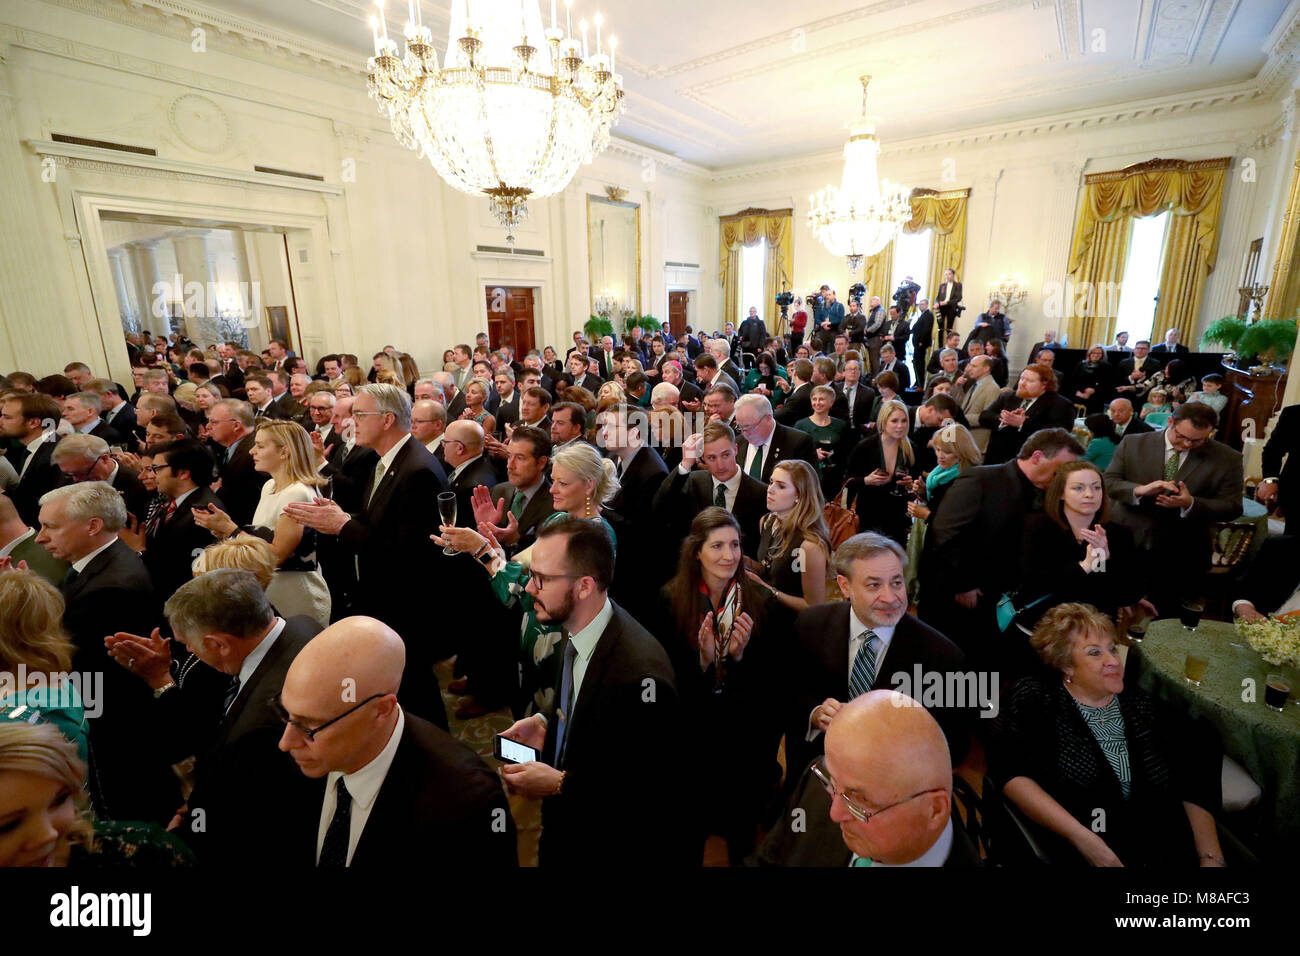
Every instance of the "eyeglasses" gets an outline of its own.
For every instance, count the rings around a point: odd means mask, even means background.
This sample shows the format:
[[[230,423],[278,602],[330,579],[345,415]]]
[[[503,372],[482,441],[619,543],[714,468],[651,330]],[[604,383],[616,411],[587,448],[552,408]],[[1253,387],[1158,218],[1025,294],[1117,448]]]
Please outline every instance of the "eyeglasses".
[[[167,463],[162,464],[146,465],[141,467],[141,472],[155,473],[163,469],[171,467]]]
[[[927,793],[940,792],[945,788],[933,788],[921,791],[878,810],[871,811],[864,808],[848,796],[847,791],[838,791],[825,766],[825,758],[821,757],[812,763],[811,769],[831,797],[839,796],[852,816],[859,821],[865,823],[875,816],[882,814],[888,810],[901,805]]]
[[[379,698],[387,696],[389,692],[383,692],[374,694],[335,717],[313,728],[309,728],[300,722],[292,718],[288,711],[283,707],[279,694],[274,695],[269,702],[272,709],[278,719],[285,724],[293,727],[301,734],[310,741],[314,741],[316,735],[333,724],[341,720],[370,702]]]
[[[1171,426],[1170,430],[1172,436],[1178,439],[1189,447],[1197,447],[1206,443],[1211,439],[1212,433],[1202,437],[1190,437],[1179,431],[1176,426]]]
[[[582,576],[573,574],[544,574],[530,570],[529,575],[530,581],[536,585],[539,590],[545,587],[549,581],[560,579],[575,579]]]
[[[353,410],[351,414],[354,417],[358,417],[389,414],[388,412],[380,411],[361,411]]]

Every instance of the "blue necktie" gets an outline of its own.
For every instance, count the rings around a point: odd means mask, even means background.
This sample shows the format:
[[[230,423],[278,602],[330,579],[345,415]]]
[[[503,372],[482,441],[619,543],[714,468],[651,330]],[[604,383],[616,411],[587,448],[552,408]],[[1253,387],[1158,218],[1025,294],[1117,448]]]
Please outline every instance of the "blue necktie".
[[[875,680],[877,664],[875,646],[878,639],[871,630],[863,632],[864,641],[855,656],[849,680],[849,701],[870,691]]]
[[[339,776],[336,786],[336,808],[325,835],[318,863],[318,868],[327,869],[341,869],[347,866],[350,837],[350,818],[352,799],[345,785],[343,777]]]
[[[560,769],[563,764],[568,725],[572,717],[573,693],[573,670],[577,652],[570,635],[566,635],[561,680],[560,692],[557,710],[558,717],[555,752],[555,768]]]

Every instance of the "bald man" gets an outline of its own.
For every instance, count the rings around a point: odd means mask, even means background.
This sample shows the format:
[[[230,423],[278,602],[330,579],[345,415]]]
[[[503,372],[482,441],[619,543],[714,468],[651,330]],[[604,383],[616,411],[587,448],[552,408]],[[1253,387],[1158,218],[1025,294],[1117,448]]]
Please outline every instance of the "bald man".
[[[891,690],[875,690],[844,703],[828,726],[825,753],[805,771],[789,810],[750,860],[751,864],[784,866],[979,867],[981,860],[953,812],[951,769],[947,741],[935,718],[912,698]]]
[[[290,665],[279,700],[287,722],[278,747],[292,756],[304,776],[321,782],[311,803],[291,811],[303,815],[312,839],[285,861],[292,868],[311,863],[324,870],[351,867],[386,871],[395,876],[439,860],[480,868],[517,867],[515,829],[500,781],[475,753],[433,724],[403,711],[396,698],[407,656],[400,635],[377,619],[357,616],[339,620],[308,643]]]
[[[458,494],[457,524],[462,527],[474,527],[475,523],[472,505],[472,494],[475,486],[482,485],[490,490],[500,480],[488,457],[484,455],[485,437],[480,425],[470,420],[455,420],[445,428],[442,446],[448,470],[448,489]]]

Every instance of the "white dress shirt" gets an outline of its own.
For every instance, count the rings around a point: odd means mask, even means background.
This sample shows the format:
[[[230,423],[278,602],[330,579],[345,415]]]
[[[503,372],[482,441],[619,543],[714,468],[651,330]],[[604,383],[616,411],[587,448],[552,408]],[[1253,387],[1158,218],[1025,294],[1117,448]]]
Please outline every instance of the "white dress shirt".
[[[745,459],[742,470],[744,473],[749,474],[755,456],[761,454],[766,462],[766,458],[771,440],[775,433],[775,429],[773,432],[763,444],[757,444],[752,440],[748,441]]]
[[[319,824],[316,854],[318,862],[328,828],[333,818],[337,801],[337,781],[341,777],[351,797],[350,826],[347,859],[349,865],[369,816],[394,758],[404,730],[404,713],[398,704],[396,725],[388,742],[376,757],[357,771],[347,774],[334,770],[328,774]]]
[[[72,563],[72,567],[78,574],[82,573],[91,561],[98,555],[109,548],[119,540],[115,534],[111,540],[94,551],[77,560]]]
[[[576,705],[584,676],[597,644],[606,629],[613,615],[613,607],[608,597],[601,609],[588,625],[569,637],[575,649],[576,655],[573,666],[572,699]]]
[[[26,532],[18,536],[8,543],[0,547],[0,558],[9,556],[15,548],[36,534],[34,529],[28,528]]]
[[[728,513],[733,511],[740,484],[744,473],[738,468],[734,475],[724,483],[712,478],[710,489],[710,504],[716,499],[717,489],[719,485],[725,488],[725,506]]]
[[[877,677],[882,671],[885,657],[897,625],[871,628],[861,622],[854,610],[850,606],[850,638],[848,650],[848,675],[852,674],[854,662],[860,649],[865,642],[865,632],[870,629],[877,638],[876,663],[876,671]],[[805,739],[812,742],[822,731],[813,726],[811,710],[807,721],[810,728]]]
[[[43,432],[41,436],[31,442],[25,444],[29,454],[24,460],[18,473],[20,479],[24,476],[28,467],[35,457],[37,452],[41,446],[46,441],[49,436],[50,432]]]
[[[938,840],[921,856],[911,862],[899,864],[890,864],[872,860],[872,867],[942,867],[948,857],[953,841],[953,824],[950,817]],[[850,867],[854,865],[858,858],[856,854],[851,858]]]
[[[277,617],[271,630],[248,655],[242,663],[238,676],[241,689],[253,675],[259,665],[283,631],[286,625],[285,619]]]

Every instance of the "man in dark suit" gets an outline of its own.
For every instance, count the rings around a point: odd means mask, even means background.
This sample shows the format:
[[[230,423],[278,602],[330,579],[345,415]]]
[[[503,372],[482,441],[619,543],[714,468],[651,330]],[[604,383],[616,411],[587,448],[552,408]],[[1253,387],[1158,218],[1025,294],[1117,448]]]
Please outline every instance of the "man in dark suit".
[[[1285,534],[1268,536],[1247,571],[1239,589],[1243,597],[1233,602],[1232,609],[1234,615],[1251,622],[1262,620],[1267,615],[1282,615],[1300,609],[1300,536]]]
[[[214,463],[210,452],[196,439],[184,439],[156,446],[153,450],[157,490],[166,502],[154,513],[152,520],[143,528],[144,561],[154,586],[156,600],[165,602],[174,591],[193,578],[191,566],[198,552],[215,541],[213,535],[193,518],[196,510],[206,512],[212,507],[224,509],[222,501],[209,490],[214,477]]]
[[[932,538],[934,567],[926,579],[932,583],[922,600],[920,617],[960,643],[967,654],[983,665],[995,657],[991,641],[1001,636],[996,629],[995,608],[1002,595],[1019,587],[1024,522],[1029,513],[1041,511],[1042,494],[1051,483],[1060,464],[1079,459],[1085,451],[1068,431],[1049,427],[1029,436],[1012,462],[971,468],[952,483],[926,535]]]
[[[620,488],[608,507],[636,527],[648,527],[652,522],[650,512],[656,493],[667,474],[667,468],[658,452],[646,444],[648,437],[648,420],[644,411],[628,405],[618,405],[606,410],[598,417],[599,443],[615,458]]]
[[[475,580],[457,569],[430,539],[440,526],[437,495],[448,488],[445,474],[433,455],[409,434],[411,401],[405,390],[390,384],[363,385],[351,406],[356,444],[372,449],[378,457],[367,481],[359,483],[360,510],[350,515],[336,499],[286,505],[285,513],[304,525],[337,537],[358,567],[358,584],[353,601],[354,610],[382,620],[403,637],[410,663],[403,676],[402,696],[407,710],[423,714],[440,726],[446,726],[446,712],[432,664],[449,653],[451,639],[472,626],[472,601],[447,603],[437,629],[431,628],[426,603],[430,580],[441,580],[448,593],[457,593],[464,577],[471,588]],[[467,568],[471,572],[482,578],[481,569]]]
[[[797,422],[812,415],[813,411],[811,403],[812,377],[814,372],[813,363],[806,359],[798,359],[791,366],[791,379],[792,391],[775,413],[776,420],[783,425],[792,426]]]
[[[816,469],[816,447],[810,435],[797,429],[776,423],[769,399],[760,395],[745,395],[738,400],[735,407],[734,420],[739,439],[736,450],[736,461],[744,473],[763,483],[770,482],[773,468],[780,462],[796,459],[806,461]],[[863,386],[857,390],[865,393],[867,389]]]
[[[892,346],[896,354],[896,359],[901,362],[904,358],[911,331],[911,327],[906,316],[900,310],[897,306],[891,306],[888,311],[888,317],[881,331],[882,345],[887,344]]]
[[[689,783],[681,771],[683,729],[672,666],[664,649],[638,622],[607,598],[614,555],[606,531],[588,521],[571,517],[542,530],[534,547],[529,588],[538,620],[558,622],[568,636],[560,650],[562,663],[550,710],[518,721],[502,735],[539,751],[539,760],[505,766],[501,772],[509,791],[542,801],[543,833],[538,857],[541,866],[568,868],[619,865],[627,851],[612,838],[630,818],[638,821],[638,866],[654,868],[685,863],[692,852],[683,808]],[[636,756],[625,761],[609,759],[619,752]]]
[[[1015,458],[1024,442],[1037,431],[1048,428],[1072,429],[1076,413],[1072,403],[1057,392],[1054,372],[1045,366],[1031,365],[1022,370],[1015,392],[1005,391],[979,415],[979,426],[991,430],[984,461],[989,465],[1001,464]]]
[[[1263,479],[1256,491],[1256,500],[1265,504],[1280,503],[1286,511],[1289,496],[1298,496],[1288,513],[1285,529],[1288,535],[1300,533],[1300,405],[1294,405],[1283,409],[1263,449],[1262,456]]]
[[[513,429],[519,422],[519,410],[521,395],[515,384],[515,372],[508,366],[503,366],[494,373],[493,382],[498,398],[498,407],[494,415],[498,438],[505,436],[505,426],[509,425]]]
[[[586,389],[594,395],[598,394],[601,383],[600,379],[587,371],[587,358],[579,353],[573,353],[568,360],[568,371],[563,380],[567,386],[578,386]]]
[[[303,406],[297,402],[289,387],[292,376],[286,371],[279,371],[271,370],[266,377],[271,381],[272,405],[280,413],[275,416],[281,419],[297,421],[301,419],[305,410]]]
[[[41,530],[36,540],[55,558],[72,564],[60,587],[65,603],[63,625],[74,646],[73,671],[103,675],[99,701],[87,701],[91,755],[90,780],[92,799],[97,814],[108,819],[168,822],[181,801],[178,782],[148,721],[151,699],[148,689],[108,658],[104,637],[116,632],[149,633],[157,621],[158,609],[149,575],[140,557],[118,538],[128,513],[120,495],[104,482],[84,482],[48,491],[40,503]]]
[[[682,364],[675,360],[666,361],[661,369],[664,382],[674,385],[679,390],[679,409],[685,412],[700,410],[704,395],[700,388],[693,383],[684,379],[684,373]]]
[[[214,404],[208,414],[208,424],[220,481],[219,494],[226,512],[236,524],[243,526],[251,523],[268,476],[256,471],[251,453],[254,439],[254,413],[251,405],[236,399],[228,399]]]
[[[931,714],[910,697],[891,690],[873,690],[842,706],[826,733],[826,757],[807,768],[788,809],[749,862],[755,866],[979,867],[981,862],[953,802],[949,750],[942,730]],[[872,822],[872,816],[897,807],[887,826]]]
[[[0,436],[11,440],[11,445],[4,455],[19,476],[19,483],[8,491],[25,523],[34,527],[38,522],[40,497],[63,482],[63,476],[52,460],[61,413],[58,403],[51,397],[35,393],[28,393],[5,399],[0,407]]]
[[[823,734],[843,704],[873,689],[887,689],[915,683],[921,674],[950,675],[964,670],[966,656],[942,634],[906,613],[906,555],[900,544],[870,531],[855,536],[835,550],[837,581],[846,601],[810,607],[799,613],[795,627],[796,652],[792,660],[792,681],[786,738],[787,767],[800,769],[821,752]],[[952,755],[948,767],[961,763],[967,751],[978,700],[952,700],[945,694],[937,705],[928,707],[943,729]],[[915,697],[923,696],[918,686]]]
[[[837,334],[845,336],[846,342],[851,343],[855,346],[862,346],[865,341],[865,333],[868,321],[867,315],[862,311],[860,300],[855,298],[851,298],[843,321]]]
[[[86,384],[86,390],[100,395],[102,415],[105,423],[116,432],[128,443],[136,425],[135,410],[119,392],[120,386],[108,379],[93,379]]]
[[[475,527],[472,497],[475,488],[481,485],[490,488],[497,484],[497,475],[489,460],[484,454],[484,436],[481,426],[474,422],[466,420],[452,421],[445,430],[442,448],[449,471],[447,476],[448,490],[457,493],[457,525],[461,527]]]
[[[760,533],[759,524],[766,511],[766,483],[744,472],[739,466],[734,432],[722,422],[710,422],[701,434],[690,436],[683,445],[683,461],[661,484],[654,498],[653,513],[655,522],[674,545],[687,535],[690,522],[704,509],[711,506],[721,507],[733,514],[741,526],[742,544],[746,555],[756,557]],[[705,470],[693,470],[697,460],[703,464]]]
[[[166,733],[176,762],[195,755],[195,782],[177,833],[189,843],[204,866],[282,866],[293,844],[284,838],[289,829],[284,814],[268,813],[263,802],[247,799],[251,791],[274,793],[278,805],[290,807],[308,798],[312,790],[290,757],[276,747],[285,727],[271,701],[280,691],[290,663],[321,627],[309,617],[278,618],[256,578],[248,571],[220,567],[188,581],[168,601],[164,611],[174,636],[196,656],[212,681],[186,679],[182,687],[172,677],[170,643],[155,630],[150,637],[119,632],[107,640],[111,657],[146,683],[155,695],[151,725]],[[221,700],[208,692],[223,679],[229,683]]]
[[[930,310],[928,299],[922,298],[916,303],[919,311],[911,329],[913,381],[919,383],[925,382],[927,377],[926,372],[927,354],[934,342],[934,313]]]
[[[1162,364],[1166,364],[1173,358],[1189,354],[1189,348],[1179,342],[1180,330],[1175,327],[1167,330],[1164,341],[1151,348],[1151,355]]]
[[[24,565],[32,572],[56,587],[60,585],[70,566],[68,562],[55,558],[36,541],[36,531],[23,522],[14,505],[7,495],[0,494],[0,558],[7,558],[14,569]]]
[[[129,514],[135,522],[144,522],[153,494],[146,489],[134,472],[117,463],[104,440],[92,435],[68,435],[56,442],[51,460],[65,476],[65,482],[104,481],[116,489],[123,497]]]
[[[612,378],[615,364],[614,355],[615,351],[613,337],[604,335],[599,342],[592,345],[588,351],[588,357],[596,359],[599,367],[598,375],[600,379],[606,381]]]
[[[244,387],[245,373],[240,367],[236,359],[237,348],[232,343],[223,343],[218,346],[218,353],[220,364],[220,375],[226,379],[232,394]]]
[[[1115,520],[1131,529],[1139,547],[1148,553],[1145,565],[1153,580],[1148,594],[1163,616],[1175,614],[1179,600],[1198,595],[1211,558],[1211,529],[1214,523],[1233,521],[1243,513],[1243,455],[1213,439],[1218,417],[1210,406],[1191,401],[1176,409],[1163,431],[1127,436],[1120,442],[1106,471],[1106,490],[1115,507]]]
[[[836,383],[834,387],[837,393],[836,405],[842,406],[845,419],[849,424],[849,435],[855,440],[862,437],[863,431],[870,420],[870,412],[878,393],[862,380],[862,366],[860,361],[850,359],[845,362],[843,380]],[[811,437],[805,433],[799,432],[807,437],[811,446]]]
[[[886,343],[881,346],[878,355],[877,373],[873,377],[873,381],[886,372],[892,372],[898,379],[900,392],[911,387],[910,370],[891,344]]]
[[[1135,407],[1141,404],[1152,387],[1151,378],[1161,371],[1162,365],[1160,358],[1152,354],[1149,341],[1141,340],[1134,344],[1132,356],[1120,362],[1115,378],[1118,383],[1115,390],[1119,396],[1129,398]]]
[[[81,392],[68,396],[64,401],[61,414],[73,427],[76,433],[91,435],[101,438],[108,444],[123,444],[124,438],[116,430],[106,424],[101,417],[102,400],[98,394],[91,392]]]
[[[950,268],[945,270],[943,280],[936,293],[934,306],[938,319],[938,333],[944,340],[954,327],[961,308],[962,292],[962,283],[956,281],[955,271]]]
[[[1116,398],[1111,401],[1108,407],[1108,414],[1115,426],[1117,439],[1130,435],[1143,434],[1153,432],[1153,428],[1140,418],[1135,415],[1133,405],[1129,398]]]
[[[278,420],[288,417],[284,412],[280,405],[276,403],[271,379],[266,375],[260,373],[248,376],[245,383],[245,392],[250,406],[256,419],[268,418]]]

